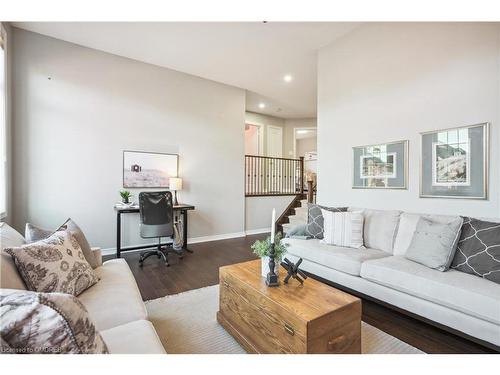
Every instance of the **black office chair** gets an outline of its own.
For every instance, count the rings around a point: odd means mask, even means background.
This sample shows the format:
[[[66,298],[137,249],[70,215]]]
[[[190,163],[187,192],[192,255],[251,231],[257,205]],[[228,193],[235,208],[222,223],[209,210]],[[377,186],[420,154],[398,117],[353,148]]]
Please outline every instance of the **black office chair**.
[[[166,266],[170,266],[167,258],[169,251],[168,247],[161,247],[161,237],[168,237],[173,238],[174,234],[174,224],[173,201],[171,191],[162,191],[160,192],[143,192],[139,193],[140,225],[140,234],[142,238],[158,238],[158,249],[141,252],[140,256],[139,265],[142,266],[145,259],[151,256],[155,255],[159,258],[163,258]]]

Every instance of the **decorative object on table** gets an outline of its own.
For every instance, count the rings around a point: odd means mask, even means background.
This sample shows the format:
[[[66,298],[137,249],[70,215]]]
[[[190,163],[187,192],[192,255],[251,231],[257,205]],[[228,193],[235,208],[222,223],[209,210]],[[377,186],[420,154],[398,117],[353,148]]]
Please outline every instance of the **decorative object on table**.
[[[303,260],[301,257],[296,264],[295,264],[288,259],[289,258],[284,258],[284,262],[283,266],[287,271],[288,275],[285,278],[283,283],[288,284],[289,278],[293,278],[300,282],[302,285],[307,278],[307,275],[302,271],[299,268],[299,267]]]
[[[177,192],[178,190],[182,190],[182,178],[176,177],[171,177],[169,180],[169,186],[170,184],[169,190],[174,191],[174,205],[178,205]]]
[[[488,173],[488,165],[489,153],[488,148],[489,122],[473,125],[421,133],[420,195],[422,197],[487,199]]]
[[[121,192],[120,190],[120,195],[122,199],[122,203],[125,204],[130,204],[130,198],[133,196],[131,192],[126,190],[122,190]]]
[[[286,248],[290,245],[284,243],[281,241],[282,237],[281,233],[275,234],[273,228],[271,231],[271,236],[263,240],[257,240],[251,247],[254,254],[261,258],[261,276],[267,278],[270,273],[275,274],[277,282],[277,276],[279,272],[279,264],[283,256],[286,252]],[[273,210],[274,214],[275,219],[275,210]],[[271,257],[272,253],[274,257]],[[272,268],[270,267],[272,262]]]
[[[169,179],[178,175],[178,154],[159,153],[135,151],[123,151],[123,187],[130,188],[169,188]]]
[[[404,140],[388,143],[353,147],[353,188],[386,189],[407,189],[408,171],[408,140]]]
[[[271,241],[269,235],[266,239],[262,240],[257,240],[251,247],[254,254],[261,258],[262,266],[261,268],[262,272],[262,277],[266,277],[269,272],[269,268]],[[275,254],[275,266],[274,270],[277,275],[279,272],[279,264],[285,253],[288,245],[281,241],[282,237],[281,233],[277,233],[275,237],[275,244],[274,248]]]

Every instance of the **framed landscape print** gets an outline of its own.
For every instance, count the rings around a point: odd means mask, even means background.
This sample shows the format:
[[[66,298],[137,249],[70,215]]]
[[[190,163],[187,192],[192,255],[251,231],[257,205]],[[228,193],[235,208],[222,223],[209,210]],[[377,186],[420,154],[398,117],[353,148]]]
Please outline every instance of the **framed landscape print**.
[[[394,189],[407,189],[408,155],[408,140],[394,142],[374,145],[353,147],[353,188]]]
[[[488,146],[489,122],[474,125],[440,130],[421,133],[420,197],[456,198],[487,199],[488,171]]]
[[[157,153],[137,151],[123,151],[123,187],[128,188],[169,188],[169,177],[177,177],[178,171],[178,154]]]

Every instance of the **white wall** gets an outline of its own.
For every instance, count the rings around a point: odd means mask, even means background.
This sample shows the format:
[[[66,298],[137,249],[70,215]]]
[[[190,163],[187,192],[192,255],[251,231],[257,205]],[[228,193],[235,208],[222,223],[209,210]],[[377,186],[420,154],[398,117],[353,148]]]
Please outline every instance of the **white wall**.
[[[190,212],[189,238],[240,233],[244,232],[244,144],[245,94],[243,90],[185,74],[71,44],[14,28],[14,197],[14,225],[21,231],[27,221],[53,229],[70,215],[79,223],[93,245],[109,248],[115,246],[115,214],[112,205],[119,200],[118,192],[122,187],[122,153],[123,149],[168,152],[178,152],[180,156],[180,175],[184,180],[184,190],[179,192],[179,201],[196,205],[196,211]],[[124,245],[139,243],[137,215],[129,215],[124,224]]]
[[[6,75],[5,79],[6,87],[5,117],[6,124],[5,141],[7,163],[5,172],[6,180],[6,189],[5,193],[6,199],[6,217],[2,220],[12,225],[12,154],[12,86],[12,71],[13,67],[12,60],[13,51],[12,34],[12,26],[7,22],[2,22],[6,32],[7,38],[5,53],[6,53]]]
[[[318,202],[333,205],[347,205],[429,212],[497,217],[500,213],[499,200],[499,96],[500,61],[498,24],[488,23],[384,23],[363,25],[319,52],[318,95],[318,133],[319,181]],[[489,201],[419,198],[419,132],[476,123],[491,122]],[[352,146],[399,140],[409,139],[409,189],[400,191],[392,190],[352,190]]]
[[[245,221],[245,229],[248,234],[266,232],[270,232],[272,209],[276,208],[276,220],[281,215],[295,197],[296,196],[269,196],[267,197],[247,197],[245,201],[246,208],[245,210],[246,214]]]
[[[317,127],[317,122],[316,118],[304,118],[302,119],[285,119],[284,143],[285,147],[284,153],[285,157],[290,158],[294,158],[294,128],[313,128]]]
[[[245,121],[247,124],[260,125],[263,132],[262,141],[263,151],[261,156],[267,156],[267,140],[268,126],[271,126],[283,128],[285,123],[285,120],[281,118],[261,114],[252,112],[245,112]],[[284,153],[282,157],[287,157]]]
[[[297,157],[304,156],[306,152],[317,151],[317,137],[315,136],[313,137],[304,138],[298,139],[296,141],[296,151]]]

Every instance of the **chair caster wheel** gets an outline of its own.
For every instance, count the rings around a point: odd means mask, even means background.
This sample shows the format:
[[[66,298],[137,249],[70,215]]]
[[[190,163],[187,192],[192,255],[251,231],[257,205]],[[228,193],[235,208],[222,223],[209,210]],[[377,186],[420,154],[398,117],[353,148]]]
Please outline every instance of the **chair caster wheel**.
[[[159,255],[158,253],[157,258],[160,259],[161,257],[160,253]]]
[[[170,264],[168,263],[165,264],[166,267],[170,267]]]
[[[143,262],[141,259],[139,262],[139,267],[143,268],[141,267],[143,267]]]
[[[182,260],[183,258],[183,256],[179,256],[179,259]]]

